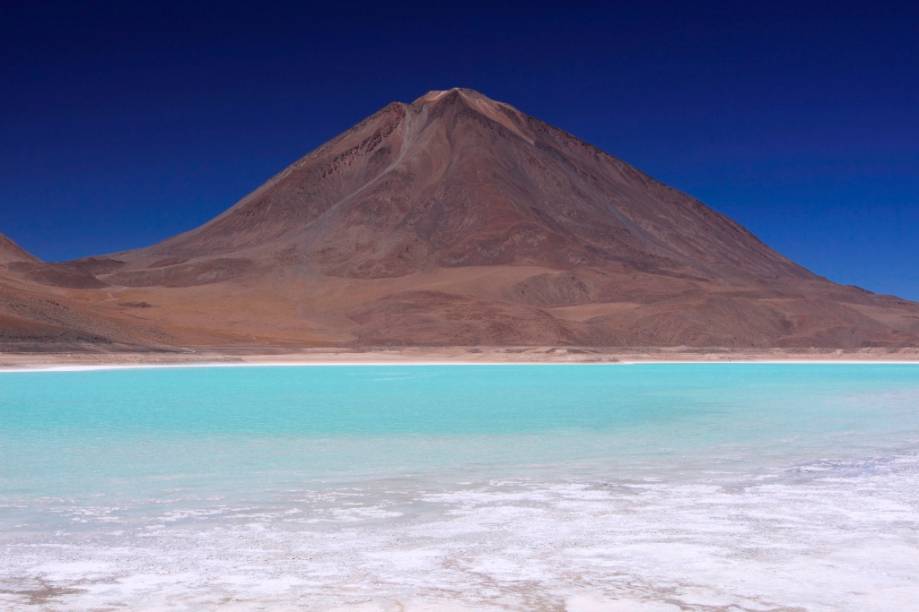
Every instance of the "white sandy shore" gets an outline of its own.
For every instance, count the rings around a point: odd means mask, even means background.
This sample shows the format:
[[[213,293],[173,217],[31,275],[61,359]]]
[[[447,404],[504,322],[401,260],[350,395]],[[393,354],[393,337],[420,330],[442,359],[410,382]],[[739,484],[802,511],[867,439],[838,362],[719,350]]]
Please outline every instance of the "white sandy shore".
[[[424,361],[414,362],[318,362],[314,361],[296,362],[249,362],[235,363],[215,362],[163,364],[134,364],[130,365],[114,364],[87,365],[30,366],[0,368],[0,373],[49,372],[71,372],[117,370],[166,369],[225,368],[282,367],[347,367],[388,366],[413,367],[436,366],[581,366],[585,365],[600,366],[659,365],[724,365],[728,364],[743,365],[919,365],[917,361],[843,360],[765,360],[671,361],[650,360],[645,361],[593,362],[474,362],[464,361],[428,362]]]
[[[401,350],[361,351],[307,351],[295,353],[228,353],[213,351],[193,353],[78,353],[56,354],[0,354],[0,372],[53,372],[161,368],[345,366],[546,365],[730,364],[885,364],[890,365],[919,364],[919,349],[904,349],[893,351],[870,349],[849,352],[835,351],[787,352],[777,351],[719,351],[715,352],[668,350],[617,352],[601,352],[552,347],[493,349],[444,348],[435,349],[412,347]]]

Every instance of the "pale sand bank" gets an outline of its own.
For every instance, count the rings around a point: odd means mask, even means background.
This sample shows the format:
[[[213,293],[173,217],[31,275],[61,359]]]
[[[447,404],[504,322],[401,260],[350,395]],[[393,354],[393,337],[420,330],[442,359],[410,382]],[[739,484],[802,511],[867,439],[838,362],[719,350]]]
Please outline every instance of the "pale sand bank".
[[[890,364],[919,363],[919,348],[891,350],[886,349],[793,351],[768,350],[764,351],[663,349],[609,351],[563,347],[479,348],[457,347],[436,348],[408,347],[409,348],[359,351],[355,350],[316,349],[293,352],[200,350],[178,353],[0,353],[0,371],[61,371],[157,367],[221,367],[240,366],[429,365],[582,364],[697,363],[884,363]]]

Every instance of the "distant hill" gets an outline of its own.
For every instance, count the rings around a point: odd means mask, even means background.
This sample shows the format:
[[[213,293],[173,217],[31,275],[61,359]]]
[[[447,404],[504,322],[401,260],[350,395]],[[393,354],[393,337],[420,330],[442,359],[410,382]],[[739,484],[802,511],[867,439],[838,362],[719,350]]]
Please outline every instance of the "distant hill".
[[[3,265],[15,262],[35,262],[39,260],[27,252],[21,247],[3,234],[0,234],[0,265]]]

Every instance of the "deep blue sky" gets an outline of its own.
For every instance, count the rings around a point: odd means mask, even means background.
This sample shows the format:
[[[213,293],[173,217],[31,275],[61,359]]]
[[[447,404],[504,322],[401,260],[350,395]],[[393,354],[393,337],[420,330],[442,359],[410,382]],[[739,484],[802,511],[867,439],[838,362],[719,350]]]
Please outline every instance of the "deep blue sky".
[[[831,279],[919,300],[919,8],[869,3],[859,9],[747,7],[747,3],[715,4],[559,3],[544,9],[533,4],[419,3],[380,2],[319,10],[305,3],[214,3],[50,2],[6,0],[0,6],[0,230],[43,258],[57,260],[146,245],[205,222],[295,159],[392,100],[410,101],[431,89],[470,86],[571,132],[740,221],[776,249]]]

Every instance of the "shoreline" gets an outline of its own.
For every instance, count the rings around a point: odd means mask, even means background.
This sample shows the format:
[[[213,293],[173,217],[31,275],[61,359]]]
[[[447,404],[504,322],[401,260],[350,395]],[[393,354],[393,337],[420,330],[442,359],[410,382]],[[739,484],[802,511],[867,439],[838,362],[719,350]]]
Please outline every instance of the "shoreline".
[[[886,365],[919,365],[916,360],[894,361],[868,360],[751,360],[692,361],[651,361],[590,362],[480,362],[457,361],[439,362],[250,362],[230,363],[222,362],[139,364],[128,365],[116,364],[92,365],[79,365],[0,367],[0,374],[13,373],[41,373],[168,369],[258,368],[285,367],[416,367],[470,366],[487,367],[514,366],[638,366],[661,365],[871,365],[879,366]]]
[[[0,353],[0,373],[21,372],[52,372],[168,368],[264,367],[408,366],[599,365],[755,364],[848,365],[919,365],[919,349],[884,350],[880,349],[866,349],[854,351],[748,351],[668,349],[601,351],[555,347],[516,347],[497,349],[474,349],[462,347],[427,348],[410,347],[402,349],[390,349],[359,351],[337,350],[314,350],[283,352],[235,352],[211,350],[187,353]]]

